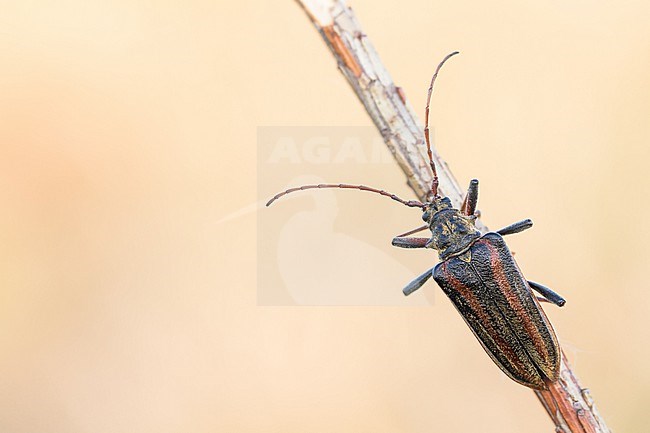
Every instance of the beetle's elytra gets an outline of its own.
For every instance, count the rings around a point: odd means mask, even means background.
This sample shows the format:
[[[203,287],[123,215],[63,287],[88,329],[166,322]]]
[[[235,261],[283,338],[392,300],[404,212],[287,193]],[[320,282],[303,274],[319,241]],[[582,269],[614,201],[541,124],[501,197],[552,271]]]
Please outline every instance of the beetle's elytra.
[[[513,380],[536,389],[543,389],[545,379],[556,381],[558,372],[560,356],[557,341],[549,321],[528,288],[526,283],[502,237],[496,233],[489,233],[478,240],[462,255],[449,258],[435,267],[433,277],[453,303],[495,363]]]
[[[558,380],[560,364],[560,349],[553,329],[532,290],[538,292],[543,300],[562,306],[566,303],[561,296],[546,287],[525,279],[502,237],[520,232],[533,226],[530,220],[521,221],[498,231],[482,235],[475,227],[478,192],[478,180],[472,180],[461,209],[454,208],[448,198],[440,196],[438,192],[438,179],[430,145],[428,120],[430,100],[435,80],[442,65],[457,51],[444,58],[435,71],[428,90],[424,134],[433,177],[430,200],[424,203],[404,200],[388,192],[361,185],[334,184],[305,185],[280,192],[268,202],[267,206],[286,194],[301,190],[320,188],[358,189],[384,195],[407,206],[422,208],[424,225],[394,238],[391,244],[404,248],[429,248],[437,250],[441,262],[416,278],[403,289],[404,294],[408,295],[423,286],[429,278],[433,278],[452,302],[488,354],[499,368],[514,381],[534,389],[547,389],[549,383]],[[428,229],[432,232],[430,238],[408,237],[413,234]]]

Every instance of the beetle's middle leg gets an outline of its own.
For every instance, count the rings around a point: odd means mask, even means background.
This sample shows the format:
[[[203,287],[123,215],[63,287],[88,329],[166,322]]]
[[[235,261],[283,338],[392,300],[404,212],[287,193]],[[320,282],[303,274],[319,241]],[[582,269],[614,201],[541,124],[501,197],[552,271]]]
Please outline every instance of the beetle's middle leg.
[[[428,279],[432,277],[433,267],[421,275],[416,278],[407,285],[403,290],[404,295],[407,296],[423,286]]]
[[[528,281],[528,283],[532,289],[541,294],[547,301],[552,303],[560,307],[564,306],[566,302],[564,298],[549,288],[538,283],[532,281]]]
[[[502,236],[518,233],[527,229],[532,228],[533,224],[532,220],[528,219],[523,220],[510,225],[501,229],[496,232]]]

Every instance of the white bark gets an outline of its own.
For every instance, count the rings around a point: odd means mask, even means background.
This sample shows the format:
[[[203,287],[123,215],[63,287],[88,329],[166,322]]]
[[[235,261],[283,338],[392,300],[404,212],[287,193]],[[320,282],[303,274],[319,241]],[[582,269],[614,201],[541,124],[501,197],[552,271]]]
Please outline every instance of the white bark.
[[[387,146],[406,175],[408,183],[421,201],[426,201],[430,189],[432,178],[427,155],[422,124],[417,119],[403,92],[396,86],[369,39],[362,29],[351,9],[341,0],[301,0],[297,1],[306,12],[337,60],[339,69],[352,87],[383,137]],[[580,384],[563,354],[559,380],[550,386],[549,391],[534,391],[556,426],[556,432],[575,433],[610,433],[609,429],[596,409],[588,390]],[[439,191],[450,199],[459,208],[464,198],[464,192],[445,163],[434,148],[433,153],[439,177]],[[484,232],[488,229],[477,220],[477,227]]]

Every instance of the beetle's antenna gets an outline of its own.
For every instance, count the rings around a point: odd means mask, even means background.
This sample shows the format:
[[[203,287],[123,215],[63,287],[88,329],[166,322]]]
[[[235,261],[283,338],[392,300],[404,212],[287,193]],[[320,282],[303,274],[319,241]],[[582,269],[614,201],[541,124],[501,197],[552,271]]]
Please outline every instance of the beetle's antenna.
[[[440,70],[446,61],[453,56],[460,53],[456,51],[447,55],[438,65],[432,78],[429,86],[425,111],[425,125],[424,132],[427,148],[428,155],[433,177],[431,191],[434,196],[438,196],[438,186],[439,184],[438,177],[435,165],[433,161],[433,156],[430,142],[429,131],[429,120],[430,102],[434,84]]]
[[[305,185],[288,189],[276,195],[266,203],[267,208],[275,201],[281,197],[290,193],[303,190],[312,189],[334,188],[349,189],[355,189],[372,192],[386,196],[407,206],[423,208],[425,205],[418,201],[407,201],[402,199],[391,193],[381,190],[362,185],[338,184],[312,184],[308,185]]]

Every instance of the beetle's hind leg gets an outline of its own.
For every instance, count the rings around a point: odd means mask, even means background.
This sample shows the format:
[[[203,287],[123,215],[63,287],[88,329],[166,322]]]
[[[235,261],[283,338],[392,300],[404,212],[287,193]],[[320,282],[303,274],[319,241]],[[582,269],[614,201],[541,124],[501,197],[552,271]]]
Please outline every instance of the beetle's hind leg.
[[[528,281],[531,288],[537,292],[542,295],[543,298],[549,302],[561,307],[565,305],[566,301],[564,298],[549,288],[538,283],[532,281]]]
[[[521,221],[520,221],[510,225],[501,229],[496,232],[502,236],[518,233],[530,228],[534,225],[531,219],[526,219]]]
[[[403,290],[404,295],[407,296],[420,288],[425,284],[428,279],[432,277],[433,267],[421,275],[416,278],[407,285]]]

